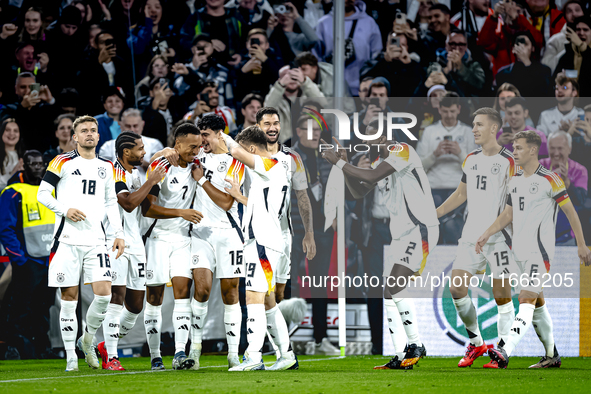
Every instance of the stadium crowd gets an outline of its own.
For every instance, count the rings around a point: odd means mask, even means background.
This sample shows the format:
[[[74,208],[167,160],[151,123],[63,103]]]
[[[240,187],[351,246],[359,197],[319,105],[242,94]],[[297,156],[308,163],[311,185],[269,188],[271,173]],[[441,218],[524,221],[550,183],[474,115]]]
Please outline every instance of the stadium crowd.
[[[332,0],[39,0],[0,0],[0,189],[6,188],[0,202],[0,238],[6,257],[1,270],[12,264],[12,285],[8,274],[1,282],[0,340],[19,349],[23,357],[50,357],[52,353],[44,329],[48,328],[47,257],[39,258],[24,250],[12,251],[14,240],[24,235],[15,231],[19,216],[12,203],[14,186],[60,154],[77,148],[70,135],[75,116],[92,115],[98,120],[100,139],[97,152],[106,159],[116,160],[114,140],[127,129],[143,136],[147,158],[173,143],[173,131],[180,122],[197,122],[203,114],[214,112],[225,119],[227,135],[236,136],[241,130],[256,123],[255,113],[264,106],[277,108],[281,121],[280,141],[292,147],[301,155],[311,186],[319,183],[325,191],[331,165],[315,154],[319,142],[306,139],[306,119],[292,119],[292,102],[310,97],[309,106],[322,107],[315,99],[334,96]],[[587,195],[591,160],[591,68],[591,22],[589,3],[581,0],[530,0],[508,1],[473,0],[345,0],[346,59],[345,64],[346,95],[359,98],[349,112],[357,112],[364,129],[378,113],[392,108],[384,97],[408,97],[406,110],[416,114],[420,122],[419,142],[398,139],[412,144],[421,158],[432,188],[435,205],[440,206],[454,191],[462,177],[462,162],[476,146],[472,134],[472,112],[482,106],[492,106],[502,114],[504,126],[497,136],[499,143],[511,150],[514,133],[535,129],[542,139],[541,164],[561,175],[581,219],[586,239],[591,239],[591,200]],[[384,245],[390,244],[388,211],[376,193],[347,204],[348,271],[380,276]],[[328,272],[335,230],[324,231],[324,196],[310,192],[318,253],[309,266]],[[382,296],[361,291],[357,298],[367,298],[374,354],[382,354]],[[295,201],[292,205],[293,224],[292,279],[307,268],[302,249],[304,230]],[[466,213],[463,205],[441,219],[440,244],[458,244]],[[326,339],[326,300],[315,299],[313,324],[316,344]],[[557,244],[574,245],[574,236],[564,214],[558,214]],[[366,169],[372,164],[367,154],[351,156],[351,163]],[[34,350],[23,352],[25,342],[34,343]],[[26,151],[40,151],[42,161]],[[34,302],[39,296],[47,302]]]

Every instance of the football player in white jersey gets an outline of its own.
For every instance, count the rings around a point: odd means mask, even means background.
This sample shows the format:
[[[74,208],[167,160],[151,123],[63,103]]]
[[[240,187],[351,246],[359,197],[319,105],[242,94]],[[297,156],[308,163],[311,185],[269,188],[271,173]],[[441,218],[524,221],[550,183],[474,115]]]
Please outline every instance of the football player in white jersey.
[[[197,188],[194,208],[203,213],[204,219],[197,225],[193,226],[191,233],[191,266],[195,283],[194,297],[191,301],[192,318],[190,358],[196,361],[192,369],[199,369],[203,330],[208,310],[208,301],[212,286],[213,275],[220,280],[221,293],[224,306],[224,323],[228,347],[228,362],[230,368],[240,364],[238,353],[242,320],[242,312],[239,299],[239,283],[245,272],[243,261],[243,234],[239,225],[238,204],[233,197],[224,191],[227,179],[232,179],[236,176],[240,185],[244,177],[244,165],[229,154],[221,135],[226,127],[225,119],[215,114],[204,115],[197,123],[203,140],[203,145],[197,157],[200,164],[194,173],[199,185]]]
[[[276,283],[276,272],[279,261],[283,258],[285,248],[280,223],[282,216],[288,214],[286,207],[286,189],[289,183],[287,170],[267,151],[267,140],[263,131],[257,125],[246,128],[236,136],[237,142],[233,141],[229,136],[223,135],[231,154],[249,168],[250,184],[246,209],[242,222],[246,241],[244,248],[244,255],[246,271],[246,301],[248,314],[247,327],[249,344],[245,356],[245,361],[229,370],[234,371],[265,370],[262,360],[262,349],[267,328],[267,320],[265,310],[265,304],[275,307],[275,298],[273,293]],[[297,369],[297,360],[293,351],[285,351],[271,369]],[[278,325],[271,334],[283,338],[278,341],[289,343],[289,334],[284,319],[283,326]]]
[[[515,135],[513,145],[516,164],[522,168],[509,182],[509,195],[505,210],[477,241],[475,251],[481,254],[490,238],[513,222],[513,248],[515,259],[521,271],[519,283],[525,278],[530,284],[522,287],[519,297],[520,306],[507,338],[500,341],[496,349],[489,349],[489,357],[498,363],[499,368],[506,368],[512,353],[532,324],[537,324],[539,337],[545,347],[546,355],[530,368],[543,368],[560,367],[562,361],[554,344],[552,321],[545,304],[542,286],[550,269],[555,249],[555,222],[559,206],[568,219],[576,238],[579,258],[588,266],[591,261],[591,252],[586,246],[580,221],[560,176],[539,165],[538,154],[542,138],[534,131],[522,131]]]
[[[160,343],[162,319],[161,311],[165,285],[171,281],[175,300],[173,315],[173,324],[175,331],[175,355],[172,365],[173,369],[190,369],[196,362],[186,356],[185,351],[191,324],[190,292],[192,279],[191,264],[191,248],[190,225],[198,223],[203,217],[201,213],[191,208],[197,184],[192,173],[195,168],[193,164],[202,141],[199,131],[193,123],[183,123],[175,131],[175,150],[178,155],[178,166],[172,166],[165,157],[159,157],[152,162],[148,170],[147,175],[159,167],[166,169],[166,175],[150,192],[148,196],[142,203],[142,215],[155,219],[144,236],[146,243],[147,267],[146,266],[147,303],[144,315],[145,319],[144,323],[151,356],[152,370],[164,370],[160,350]]]
[[[48,283],[49,287],[60,287],[62,295],[60,318],[60,324],[67,360],[66,371],[78,371],[78,362],[75,350],[75,342],[77,331],[76,309],[80,276],[83,272],[84,284],[91,284],[95,296],[87,311],[84,335],[78,339],[77,346],[85,355],[86,363],[95,370],[99,365],[93,341],[94,336],[104,319],[111,297],[111,263],[107,248],[117,252],[116,259],[124,253],[125,245],[115,190],[113,163],[96,156],[95,150],[99,140],[98,123],[92,116],[81,116],[74,121],[72,131],[74,140],[78,146],[76,150],[56,156],[50,163],[38,192],[38,201],[56,214],[54,238],[49,260]],[[103,222],[105,214],[113,225],[114,243],[107,246]]]
[[[347,186],[355,198],[361,198],[374,189],[377,184],[390,176],[389,183],[390,187],[387,205],[390,215],[390,229],[392,240],[390,247],[391,258],[385,259],[383,275],[385,279],[384,302],[396,355],[386,364],[374,369],[410,369],[427,353],[419,337],[413,300],[405,297],[404,290],[413,276],[422,274],[429,254],[436,246],[439,235],[438,222],[429,183],[420,158],[412,147],[406,143],[388,142],[386,135],[376,139],[361,142],[379,150],[379,157],[371,169],[362,169],[345,162],[326,142],[322,140],[322,154],[325,159],[343,170]],[[367,126],[366,134],[371,135],[375,134],[379,127],[379,121],[375,120]],[[404,326],[400,317],[404,315]]]
[[[476,254],[474,249],[477,238],[495,221],[505,207],[508,191],[508,184],[516,169],[513,154],[497,143],[496,136],[502,124],[502,120],[498,112],[492,108],[481,108],[474,113],[473,132],[476,144],[482,146],[469,154],[462,164],[463,176],[457,190],[436,210],[439,218],[454,210],[467,201],[468,214],[453,264],[450,289],[457,312],[465,327],[470,340],[465,355],[459,362],[458,367],[467,367],[472,365],[475,359],[487,353],[488,347],[484,342],[480,333],[476,310],[468,294],[470,277],[485,270],[487,263],[493,276],[493,294],[498,307],[498,319],[497,326],[499,339],[506,339],[515,316],[511,295],[510,274],[518,273],[511,250],[510,227],[503,230],[487,241],[483,254]],[[490,362],[484,368],[497,368],[496,363]]]
[[[155,169],[144,183],[140,172],[136,166],[141,166],[146,153],[142,136],[130,131],[123,131],[115,141],[115,147],[117,154],[117,160],[114,165],[115,169],[115,185],[119,206],[119,210],[123,220],[124,239],[126,243],[126,250],[119,259],[115,259],[114,252],[110,252],[112,271],[112,295],[103,326],[103,330],[105,341],[98,344],[97,348],[102,359],[102,368],[112,370],[124,370],[119,361],[117,349],[118,340],[126,335],[133,327],[143,307],[145,292],[145,275],[146,261],[145,250],[140,230],[141,209],[140,205],[152,188],[165,176],[166,172],[162,167]],[[105,227],[108,241],[113,240],[113,228],[107,220]]]

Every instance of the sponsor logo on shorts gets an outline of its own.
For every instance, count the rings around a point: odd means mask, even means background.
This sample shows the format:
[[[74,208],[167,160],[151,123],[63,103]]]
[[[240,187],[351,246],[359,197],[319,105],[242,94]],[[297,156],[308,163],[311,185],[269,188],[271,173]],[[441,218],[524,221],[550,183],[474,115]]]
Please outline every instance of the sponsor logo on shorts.
[[[117,274],[114,270],[112,274],[112,279],[113,281],[117,280]]]
[[[106,169],[102,167],[99,167],[98,172],[98,174],[101,179],[105,179],[107,174],[106,171]]]
[[[153,279],[153,271],[151,270],[147,270],[146,274],[146,278],[149,280]]]
[[[65,275],[62,273],[58,273],[56,279],[58,283],[63,283],[65,280]]]
[[[193,255],[192,259],[192,263],[193,265],[197,265],[199,262],[199,256],[197,255]]]

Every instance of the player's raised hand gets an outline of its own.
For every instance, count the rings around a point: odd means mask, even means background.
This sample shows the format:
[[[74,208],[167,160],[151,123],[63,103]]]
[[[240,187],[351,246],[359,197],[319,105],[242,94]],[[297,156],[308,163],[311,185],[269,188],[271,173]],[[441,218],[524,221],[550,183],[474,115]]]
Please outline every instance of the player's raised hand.
[[[323,150],[321,156],[329,162],[334,165],[337,163],[340,158],[339,157],[335,151],[331,149],[327,149],[329,150]],[[322,139],[320,139],[321,143],[325,145],[330,145],[327,142]]]
[[[178,166],[178,162],[179,154],[174,148],[167,148],[169,147],[165,148],[161,151],[162,156],[167,159],[169,163],[173,166]]]
[[[308,260],[311,260],[315,257],[316,253],[316,247],[314,238],[314,234],[311,232],[306,232],[304,238],[302,242],[303,250]]]
[[[588,247],[584,245],[580,245],[579,247],[578,245],[578,254],[581,261],[581,262],[585,264],[585,266],[589,266],[591,263],[591,251]]]
[[[85,220],[86,216],[83,212],[79,210],[74,208],[70,208],[67,212],[67,218],[74,222],[77,222]]]
[[[124,240],[120,238],[116,238],[114,241],[112,249],[113,253],[116,249],[117,250],[117,254],[115,258],[118,259],[124,252],[125,248],[125,244]]]
[[[234,175],[233,179],[226,179],[226,182],[230,184],[232,188],[229,188],[225,187],[225,191],[231,196],[235,199],[242,197],[242,193],[240,191],[240,183],[238,174],[234,174]]]
[[[203,218],[203,217],[202,213],[192,209],[185,209],[181,210],[181,217],[187,221],[192,222],[190,223],[196,224],[200,222]]]
[[[337,137],[332,136],[333,141],[335,142],[340,149],[337,149],[337,155],[341,158],[339,159],[343,160],[348,163],[347,152],[336,138]]]
[[[193,163],[191,171],[192,171],[192,175],[194,180],[197,182],[199,182],[199,181],[204,175],[203,167],[199,164],[197,163]]]
[[[476,243],[475,250],[477,254],[481,254],[483,250],[484,245],[486,244],[489,238],[490,237],[485,234],[483,234],[477,241]]]
[[[163,166],[159,166],[152,170],[148,176],[147,181],[153,185],[159,184],[158,183],[165,177],[166,173],[166,170]]]

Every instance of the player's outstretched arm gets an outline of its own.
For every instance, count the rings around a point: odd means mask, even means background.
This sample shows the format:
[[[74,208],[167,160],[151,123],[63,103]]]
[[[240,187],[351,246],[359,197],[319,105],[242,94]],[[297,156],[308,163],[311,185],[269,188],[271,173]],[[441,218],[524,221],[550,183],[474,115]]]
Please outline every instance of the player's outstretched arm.
[[[583,263],[587,266],[591,264],[591,251],[586,245],[581,225],[580,220],[574,206],[570,200],[561,206],[562,211],[564,212],[568,220],[575,235],[576,240],[578,248],[578,253],[579,257]]]
[[[192,167],[192,175],[195,181],[199,183],[199,184],[216,205],[217,205],[225,211],[228,211],[233,205],[234,201],[234,197],[227,193],[222,192],[217,188],[208,180],[204,176],[203,168],[200,164],[194,163]]]
[[[227,146],[229,153],[236,159],[251,169],[254,169],[255,165],[255,160],[254,155],[250,153],[245,150],[228,135],[224,133],[221,133]]]
[[[227,182],[231,184],[231,188],[225,188],[226,192],[232,196],[236,201],[246,206],[248,205],[248,198],[243,195],[240,190],[240,183],[238,174],[235,174],[233,179],[226,179]]]
[[[166,169],[162,167],[157,167],[149,173],[147,180],[140,189],[132,193],[118,193],[117,196],[119,205],[127,212],[130,213],[138,207],[146,198],[153,187],[159,183],[166,174]]]
[[[482,252],[484,246],[487,242],[490,237],[500,231],[506,227],[512,222],[513,218],[513,210],[512,205],[508,204],[504,210],[498,217],[495,221],[485,232],[477,241],[475,249],[478,254]]]
[[[302,246],[308,260],[312,260],[316,254],[316,247],[314,237],[313,224],[312,209],[310,200],[306,189],[302,190],[296,190],[295,192],[297,200],[299,212],[303,222],[305,231],[305,235],[302,242]]]
[[[455,210],[467,200],[467,188],[466,184],[462,180],[457,188],[444,203],[439,206],[436,211],[437,213],[437,219]]]
[[[203,217],[202,213],[192,209],[172,209],[163,207],[156,205],[157,197],[151,194],[149,194],[145,200],[141,203],[143,216],[156,219],[168,219],[182,217],[182,218],[195,224],[199,223]]]
[[[173,148],[165,147],[165,148],[157,152],[151,157],[150,162],[151,163],[155,160],[160,157],[165,157],[172,166],[178,166],[178,161],[179,155],[177,151]]]

